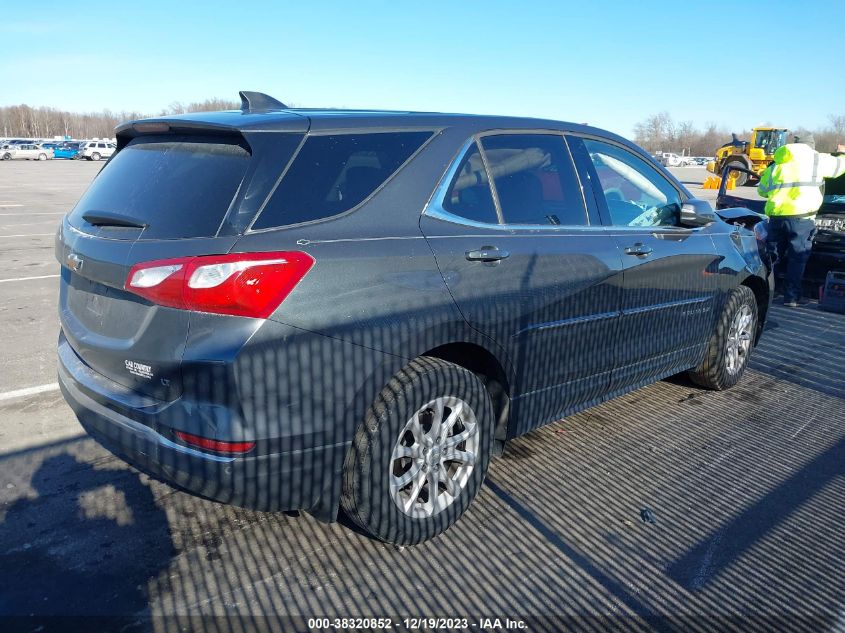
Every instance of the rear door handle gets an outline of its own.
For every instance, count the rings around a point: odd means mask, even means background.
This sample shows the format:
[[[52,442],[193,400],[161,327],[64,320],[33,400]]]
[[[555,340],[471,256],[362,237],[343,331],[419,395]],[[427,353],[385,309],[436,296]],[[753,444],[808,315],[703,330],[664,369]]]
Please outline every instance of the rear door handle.
[[[641,257],[645,257],[652,253],[653,249],[650,247],[641,243],[637,243],[632,246],[626,247],[624,251],[626,255],[632,255]]]
[[[496,247],[490,246],[484,246],[479,249],[467,251],[466,254],[466,259],[470,261],[495,262],[505,259],[509,257],[509,252],[500,250]]]

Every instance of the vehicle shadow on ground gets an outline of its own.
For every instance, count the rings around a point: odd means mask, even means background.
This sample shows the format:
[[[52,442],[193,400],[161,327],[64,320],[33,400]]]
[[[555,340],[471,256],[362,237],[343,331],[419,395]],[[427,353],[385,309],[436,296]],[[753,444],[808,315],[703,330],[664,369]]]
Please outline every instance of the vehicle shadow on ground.
[[[727,392],[705,392],[680,379],[661,382],[541,429],[513,442],[492,466],[489,480],[467,515],[443,536],[416,547],[399,548],[379,543],[341,524],[323,525],[310,517],[249,511],[184,494],[127,467],[86,438],[0,456],[0,600],[0,617],[36,615],[27,625],[61,628],[50,615],[104,616],[92,629],[120,628],[161,631],[305,628],[291,616],[493,615],[530,618],[548,628],[706,631],[728,626],[731,615],[744,630],[826,629],[845,605],[845,590],[833,580],[845,576],[841,539],[845,451],[841,359],[845,353],[845,321],[838,315],[773,307],[772,318],[779,325],[766,334],[741,385]]]
[[[105,617],[142,613],[149,605],[145,589],[148,579],[166,569],[175,553],[171,540],[167,516],[154,499],[149,487],[142,484],[136,474],[128,470],[103,469],[79,460],[72,454],[60,452],[44,459],[33,473],[25,496],[3,505],[0,511],[0,617],[27,616],[33,613],[48,616],[90,615]]]

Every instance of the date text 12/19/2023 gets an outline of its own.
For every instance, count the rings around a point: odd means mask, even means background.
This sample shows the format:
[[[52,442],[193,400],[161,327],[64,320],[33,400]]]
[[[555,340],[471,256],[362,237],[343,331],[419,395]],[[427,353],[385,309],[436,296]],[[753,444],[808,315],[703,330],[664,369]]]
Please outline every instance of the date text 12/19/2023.
[[[465,618],[431,617],[381,618],[353,617],[345,618],[318,618],[308,618],[307,625],[310,630],[355,629],[388,630],[403,628],[407,630],[435,630],[439,629],[450,630],[464,630],[476,628],[480,630],[524,630],[528,627],[524,621],[516,619],[493,617]]]

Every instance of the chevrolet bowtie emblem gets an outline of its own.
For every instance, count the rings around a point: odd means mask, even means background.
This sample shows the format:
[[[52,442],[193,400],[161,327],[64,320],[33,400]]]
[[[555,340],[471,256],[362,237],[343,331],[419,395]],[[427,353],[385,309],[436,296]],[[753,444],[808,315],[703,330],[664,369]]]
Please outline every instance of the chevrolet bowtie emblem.
[[[66,258],[66,262],[68,267],[73,271],[78,271],[82,268],[83,264],[83,259],[74,253],[69,253]]]

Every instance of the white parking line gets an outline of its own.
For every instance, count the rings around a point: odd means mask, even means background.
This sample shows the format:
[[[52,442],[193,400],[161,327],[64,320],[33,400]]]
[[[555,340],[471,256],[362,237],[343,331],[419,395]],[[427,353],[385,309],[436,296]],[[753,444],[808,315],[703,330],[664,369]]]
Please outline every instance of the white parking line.
[[[24,223],[8,224],[0,224],[0,229],[9,229],[17,227],[30,226],[55,226],[55,223],[51,221],[45,222]]]
[[[24,215],[28,216],[33,215],[65,215],[66,212],[21,212],[19,213],[0,213],[0,216],[20,216]],[[21,204],[16,206],[22,206]]]
[[[9,400],[57,390],[59,389],[58,383],[51,383],[0,393],[0,401]]]
[[[38,234],[33,234],[28,234],[6,235],[0,235],[0,238],[13,238],[26,237],[47,236],[54,236],[56,233]]]
[[[48,275],[27,277],[17,278],[4,279],[0,279],[0,283],[14,282],[23,281],[43,279],[61,277],[57,274],[52,275]]]
[[[0,208],[20,207],[24,206],[22,205],[24,204],[0,204]]]

